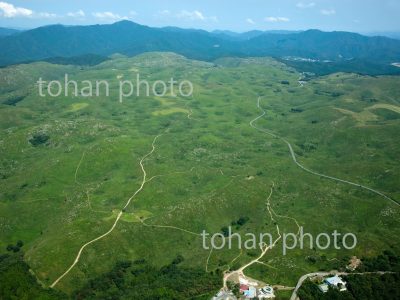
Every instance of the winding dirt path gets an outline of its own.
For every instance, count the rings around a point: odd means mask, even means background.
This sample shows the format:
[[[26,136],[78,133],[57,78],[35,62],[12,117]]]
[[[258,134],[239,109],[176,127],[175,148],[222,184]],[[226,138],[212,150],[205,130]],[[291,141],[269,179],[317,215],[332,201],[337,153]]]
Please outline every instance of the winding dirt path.
[[[79,162],[75,170],[74,179],[75,179],[75,183],[79,184],[77,185],[82,185],[77,179],[78,172],[84,158],[86,154],[86,149],[82,154]]]
[[[270,199],[273,193],[274,183],[273,183],[271,187],[270,193],[266,201],[266,206],[271,219],[271,221],[276,223],[276,228],[278,236],[275,240],[271,245],[266,245],[264,242],[264,245],[260,245],[261,251],[262,251],[260,255],[259,256],[248,263],[244,265],[240,268],[234,271],[230,272],[225,272],[224,276],[223,277],[223,288],[224,290],[228,290],[227,285],[227,281],[229,277],[236,275],[246,278],[244,274],[244,270],[250,266],[254,264],[259,262],[260,260],[268,251],[269,250],[273,248],[281,238],[281,235],[278,224],[275,221],[270,205]]]
[[[147,227],[164,228],[169,229],[173,229],[185,232],[193,235],[200,236],[201,236],[201,234],[184,229],[176,226],[170,225],[164,225],[148,224],[144,222],[147,220],[143,220],[139,219],[142,224],[143,225]],[[149,219],[151,218],[146,218]]]
[[[398,205],[399,203],[381,192],[360,184],[355,183],[327,175],[315,172],[305,167],[298,162],[294,151],[291,144],[286,139],[279,136],[274,133],[262,128],[257,127],[254,123],[266,114],[265,110],[261,108],[260,103],[261,96],[257,98],[257,106],[263,113],[249,122],[250,126],[257,130],[267,134],[275,138],[282,140],[288,146],[293,162],[299,167],[305,171],[314,175],[340,182],[359,187],[374,193]],[[276,229],[279,237],[269,246],[265,245],[263,250],[263,245],[259,245],[262,251],[260,255],[256,258],[235,271],[231,272],[225,272],[223,279],[223,290],[228,290],[227,283],[228,278],[237,275],[246,278],[243,271],[254,263],[266,264],[260,260],[262,259],[268,250],[274,247],[281,238],[279,227],[274,218],[273,215],[277,217],[289,219],[295,222],[298,229],[297,235],[300,233],[300,226],[298,222],[295,218],[277,214],[271,207],[270,200],[273,191],[274,183],[271,188],[270,194],[267,199],[266,205],[271,219],[276,225]],[[299,280],[295,288],[291,287],[283,287],[286,289],[293,289],[291,300],[295,300],[297,297],[297,291],[305,279],[306,279],[310,276],[317,275],[327,275],[333,272],[319,272],[303,275]],[[339,275],[344,275],[348,273],[336,273]]]
[[[162,135],[157,135],[153,140],[152,145],[152,149],[145,155],[141,159],[139,163],[143,174],[142,181],[140,186],[135,192],[127,201],[123,208],[118,214],[111,228],[105,233],[93,239],[81,246],[76,257],[74,261],[69,268],[50,285],[51,288],[54,288],[55,285],[73,269],[78,262],[84,249],[91,244],[103,238],[112,233],[119,221],[124,211],[129,205],[134,197],[142,190],[147,181],[146,180],[147,174],[143,164],[145,159],[152,154],[155,150],[155,141]],[[76,170],[75,175],[75,181],[79,167],[84,156],[83,154]]]
[[[339,182],[351,185],[367,190],[380,196],[390,201],[400,207],[400,203],[381,192],[366,186],[356,183],[338,178],[313,171],[305,167],[297,161],[296,156],[291,144],[284,138],[277,135],[277,134],[273,133],[268,130],[260,128],[253,124],[267,113],[265,111],[260,105],[261,96],[257,98],[257,108],[261,109],[263,113],[248,123],[250,126],[257,130],[267,134],[273,137],[281,140],[286,143],[289,149],[293,162],[299,167],[303,170],[311,174],[321,177],[333,180]]]

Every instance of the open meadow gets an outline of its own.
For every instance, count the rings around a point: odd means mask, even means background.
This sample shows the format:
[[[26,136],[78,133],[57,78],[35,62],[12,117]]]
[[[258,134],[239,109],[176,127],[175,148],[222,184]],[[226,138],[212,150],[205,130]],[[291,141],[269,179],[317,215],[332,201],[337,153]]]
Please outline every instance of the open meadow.
[[[182,267],[220,274],[227,269],[236,270],[261,254],[261,249],[203,250],[201,232],[216,233],[230,225],[239,234],[268,232],[277,238],[276,225],[284,232],[298,233],[298,226],[315,235],[322,232],[355,233],[358,245],[353,249],[292,249],[282,256],[282,239],[256,263],[245,270],[246,275],[272,285],[295,286],[300,276],[318,270],[328,271],[347,264],[349,257],[373,257],[388,249],[396,253],[400,252],[400,163],[400,78],[395,76],[366,76],[350,73],[339,73],[303,79],[305,75],[271,58],[222,58],[212,62],[190,60],[177,54],[154,52],[131,57],[116,55],[111,59],[92,67],[68,66],[39,62],[0,68],[0,249],[23,240],[24,258],[40,282],[47,287],[53,284],[74,262],[82,245],[109,231],[118,220],[112,232],[84,248],[76,265],[54,286],[68,295],[113,268],[117,262],[144,259],[152,266],[160,268],[180,256]],[[138,73],[145,80],[191,80],[194,88],[192,97],[154,96],[126,97],[121,104],[118,98],[118,80],[134,80]],[[40,97],[35,82],[41,77],[45,80],[63,79],[65,72],[75,81],[107,79],[110,83],[110,96],[90,97]],[[294,162],[287,144],[282,139],[266,134],[264,129],[290,142],[299,163],[310,170],[371,188],[384,194],[393,201],[363,188],[315,175],[305,171]],[[272,187],[272,194],[268,201],[275,214],[274,221],[270,217],[266,203]],[[241,217],[247,221],[235,225]],[[211,296],[216,289],[207,291]]]

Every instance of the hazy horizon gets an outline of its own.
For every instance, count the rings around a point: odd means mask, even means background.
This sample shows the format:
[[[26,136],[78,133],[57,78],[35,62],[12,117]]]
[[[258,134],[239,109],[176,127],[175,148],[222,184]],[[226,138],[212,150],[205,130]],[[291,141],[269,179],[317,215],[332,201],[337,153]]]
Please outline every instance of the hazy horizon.
[[[228,32],[233,33],[240,34],[253,31],[275,32],[302,32],[310,30],[318,30],[324,32],[346,32],[357,33],[362,35],[373,36],[384,36],[399,39],[400,37],[400,31],[373,31],[375,30],[364,32],[360,31],[340,30],[324,30],[319,28],[293,29],[267,29],[265,30],[256,28],[243,31],[239,31],[222,28],[218,28],[210,30],[200,28],[192,27],[185,27],[169,25],[161,26],[153,26],[137,22],[130,20],[126,20],[128,21],[136,23],[143,26],[147,26],[153,28],[166,28],[171,27],[190,30],[203,30],[211,33],[214,32]],[[54,23],[36,26],[37,27],[26,27],[4,26],[0,26],[0,28],[20,30],[21,31],[25,31],[43,27],[59,25],[68,27],[79,26],[109,25],[117,23],[124,20],[122,20],[111,23],[103,23],[81,24],[72,24]]]
[[[112,3],[104,1],[89,1],[83,2],[74,0],[66,2],[61,1],[56,2],[46,0],[42,1],[8,1],[0,2],[0,27],[23,29],[30,29],[51,24],[78,25],[108,24],[123,20],[128,20],[151,27],[160,27],[171,26],[183,28],[203,29],[208,31],[225,30],[236,32],[244,32],[254,30],[299,30],[316,29],[324,31],[346,31],[362,33],[400,32],[400,23],[397,17],[400,11],[400,3],[392,0],[376,1],[351,1],[314,0],[306,1],[286,0],[275,3],[256,0],[235,3],[234,7],[227,1],[223,0],[211,5],[209,0],[198,3],[185,3],[181,1],[171,1],[167,3],[157,0],[148,1],[140,4],[134,1],[118,1],[118,8]]]

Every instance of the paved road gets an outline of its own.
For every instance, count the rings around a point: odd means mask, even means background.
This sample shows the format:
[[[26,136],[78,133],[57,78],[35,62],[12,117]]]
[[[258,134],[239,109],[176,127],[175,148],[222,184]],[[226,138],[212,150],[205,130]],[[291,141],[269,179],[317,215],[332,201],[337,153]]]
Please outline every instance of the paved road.
[[[306,279],[310,277],[319,276],[326,276],[330,274],[333,274],[333,272],[316,272],[312,273],[306,274],[301,277],[300,278],[291,296],[290,300],[296,300],[297,298],[297,292],[298,290]],[[342,275],[338,273],[336,273],[339,275]]]
[[[329,272],[317,272],[306,274],[301,277],[300,278],[291,296],[290,300],[294,300],[298,299],[297,294],[298,289],[299,289],[304,281],[308,278],[316,276],[327,276],[331,274],[338,275],[338,276],[343,275],[358,275],[377,274],[382,275],[388,273],[395,273],[393,272],[385,272],[381,271],[371,272],[366,272],[360,273],[358,272],[354,273],[343,272],[339,272],[335,270],[333,270]]]
[[[254,119],[249,123],[251,127],[262,132],[279,139],[286,143],[289,149],[293,162],[302,169],[307,172],[314,175],[333,180],[339,182],[351,185],[367,190],[385,198],[386,199],[399,206],[400,206],[399,202],[387,196],[381,192],[366,186],[356,183],[331,176],[315,172],[307,168],[302,165],[297,161],[296,156],[291,144],[285,139],[273,133],[268,130],[255,126],[254,123],[255,122],[266,114],[265,109],[261,108],[260,103],[261,97],[258,97],[257,102],[257,107],[262,110],[262,114]]]

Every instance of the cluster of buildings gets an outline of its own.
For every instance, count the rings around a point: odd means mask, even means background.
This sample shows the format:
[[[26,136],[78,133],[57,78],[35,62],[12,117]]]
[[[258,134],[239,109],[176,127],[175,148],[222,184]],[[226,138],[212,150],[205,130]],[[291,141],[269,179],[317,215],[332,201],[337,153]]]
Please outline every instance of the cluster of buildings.
[[[272,286],[266,285],[260,282],[259,282],[242,277],[244,276],[239,276],[240,294],[239,299],[274,299],[275,297],[274,290]],[[222,289],[219,293],[212,298],[212,300],[237,300],[238,298],[231,291]]]
[[[271,299],[275,298],[274,291],[272,287],[270,286],[265,286],[261,288],[257,289],[256,287],[250,285],[250,286],[241,283],[240,287],[240,291],[242,295],[243,295],[245,299],[252,299],[256,298],[261,299]]]
[[[239,277],[240,288],[240,292],[242,296],[246,299],[252,299],[256,298],[261,299],[271,299],[275,298],[274,291],[274,289],[269,285],[259,288],[256,287],[259,286],[258,282],[254,282],[247,279],[248,278]]]

